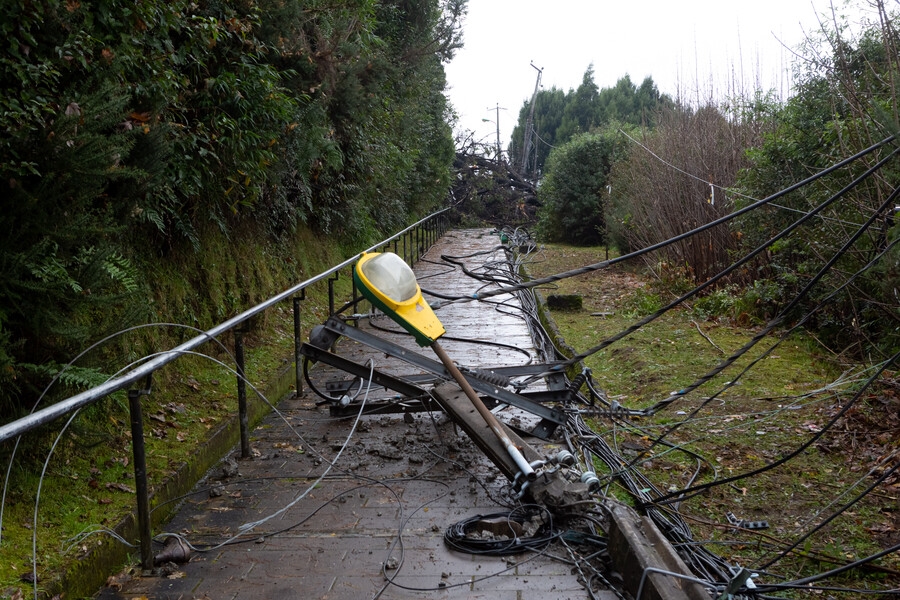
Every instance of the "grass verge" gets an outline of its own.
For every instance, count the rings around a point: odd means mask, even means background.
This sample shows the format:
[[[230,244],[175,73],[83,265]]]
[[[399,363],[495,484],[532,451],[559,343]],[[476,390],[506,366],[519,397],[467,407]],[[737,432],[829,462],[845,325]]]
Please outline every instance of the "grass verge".
[[[642,409],[662,403],[666,406],[651,417],[611,420],[605,417],[590,422],[630,462],[635,464],[665,493],[741,475],[736,481],[710,487],[678,504],[678,511],[693,524],[695,540],[705,540],[712,549],[734,563],[754,568],[767,567],[763,578],[769,583],[812,575],[849,563],[900,543],[900,479],[895,471],[900,451],[899,384],[888,372],[851,407],[852,399],[870,373],[866,366],[841,364],[809,334],[776,332],[761,341],[726,370],[710,378],[688,395],[681,392],[751,341],[760,329],[695,306],[681,306],[585,359],[597,383],[612,400],[627,408]],[[552,317],[568,345],[580,353],[624,330],[668,301],[667,291],[636,269],[617,267],[561,281],[543,294],[578,294],[584,298],[581,310],[552,312]],[[527,268],[535,279],[604,260],[605,249],[546,245]],[[829,585],[854,590],[900,586],[900,555],[893,553],[871,564],[831,579]],[[745,521],[766,521],[768,528],[756,530],[736,527],[727,519],[728,512]],[[787,597],[838,597],[835,590],[792,591]],[[613,485],[609,492],[627,500],[624,490]],[[797,455],[779,466],[782,459],[799,450]]]

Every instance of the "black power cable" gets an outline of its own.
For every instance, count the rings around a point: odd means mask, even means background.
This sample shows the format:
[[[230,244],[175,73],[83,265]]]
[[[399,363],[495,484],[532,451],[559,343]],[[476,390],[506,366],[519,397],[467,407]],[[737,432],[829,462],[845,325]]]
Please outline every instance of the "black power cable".
[[[863,491],[850,501],[846,503],[831,515],[805,534],[801,536],[790,546],[780,551],[778,555],[765,563],[758,568],[762,569],[766,569],[784,557],[815,533],[823,528],[833,520],[842,514],[880,485],[894,473],[900,466],[900,461],[889,469],[885,469],[883,473],[871,484]]]
[[[453,550],[465,553],[479,555],[502,556],[517,554],[527,551],[541,551],[562,533],[554,529],[551,514],[543,507],[528,506],[510,511],[474,516],[449,526],[444,532],[444,543]],[[507,526],[504,532],[484,537],[475,537],[480,524],[486,522],[492,522]],[[540,518],[540,524],[532,536],[519,536],[515,530],[522,530],[536,518]]]
[[[507,288],[501,288],[451,301],[452,302],[466,302],[485,299],[493,296],[511,293],[518,290],[537,287],[571,277],[599,270],[645,255],[713,228],[754,210],[796,190],[857,160],[896,140],[896,135],[891,135],[883,140],[783,190],[727,215],[684,233],[636,251],[618,257],[543,278],[521,283]]]
[[[835,415],[831,420],[799,447],[775,461],[761,468],[715,481],[683,489],[673,493],[661,496],[655,500],[655,504],[663,504],[682,500],[696,495],[709,488],[757,475],[781,465],[799,455],[817,441],[827,432],[853,407],[863,394],[881,375],[886,369],[900,360],[900,352],[896,352],[891,358],[884,362],[856,393]]]
[[[893,203],[900,193],[900,188],[897,188],[865,224],[858,228],[854,234],[835,255],[818,272],[786,307],[746,344],[726,360],[685,388],[686,392],[678,394],[681,396],[695,389],[719,373],[745,353],[749,348],[771,332],[785,317],[788,313],[799,301],[801,297],[805,296],[836,262],[838,258],[848,250],[863,234],[876,219],[879,214]],[[700,404],[682,423],[686,422],[695,415],[706,405],[721,394],[724,388]],[[653,442],[651,447],[666,436],[672,433],[681,424],[675,424]],[[741,373],[739,377],[775,348],[773,347],[745,368]],[[809,315],[803,318],[804,323]],[[896,360],[896,355],[890,362]]]
[[[574,364],[626,337],[711,286],[762,253],[774,243],[782,239],[818,214],[869,177],[900,152],[899,147],[892,152],[846,186],[799,219],[719,273],[663,307],[620,332],[604,340],[599,344],[569,359],[568,364]],[[782,312],[770,323],[769,331],[782,322],[787,311],[793,308],[798,301],[809,292],[811,285],[808,284]],[[740,356],[732,356],[697,382],[691,389],[697,387],[732,364]],[[858,235],[862,234],[874,220],[890,203],[886,203],[872,217],[869,222],[858,230]],[[898,193],[896,189],[889,200],[891,204]],[[833,265],[833,261],[826,265],[828,270]],[[764,337],[761,333],[753,339],[760,338]]]

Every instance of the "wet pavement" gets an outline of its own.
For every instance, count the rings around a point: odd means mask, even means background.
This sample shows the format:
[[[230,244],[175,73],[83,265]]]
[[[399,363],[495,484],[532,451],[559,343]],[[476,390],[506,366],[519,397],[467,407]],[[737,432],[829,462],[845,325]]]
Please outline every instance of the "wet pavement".
[[[238,460],[239,448],[195,488],[166,529],[193,545],[189,562],[170,562],[148,576],[121,574],[98,597],[157,600],[232,599],[490,598],[496,600],[551,600],[589,597],[569,559],[571,552],[588,552],[592,549],[554,543],[541,551],[495,556],[450,550],[443,538],[448,527],[474,516],[509,512],[513,502],[506,479],[442,413],[431,412],[332,418],[327,405],[316,406],[318,398],[307,386],[301,396],[284,400],[253,432],[252,459]],[[446,306],[437,312],[447,331],[441,345],[459,365],[474,367],[514,366],[537,360],[528,327],[512,298],[497,297],[494,304],[471,302]],[[422,288],[448,295],[470,295],[485,284],[466,276],[461,269],[440,260],[440,254],[459,256],[480,253],[464,261],[472,268],[489,267],[503,259],[499,238],[486,230],[450,231],[420,260],[415,269]],[[335,352],[360,363],[372,358],[377,368],[395,374],[413,375],[417,369],[355,342],[342,338]],[[419,348],[410,336],[386,332],[399,329],[387,319],[359,319],[358,326],[434,359],[432,350]],[[357,382],[353,406],[394,398],[395,393],[382,388],[367,390]],[[353,378],[332,368],[316,365],[311,380],[322,390],[328,381]],[[528,438],[538,451],[549,454],[559,449],[555,444]],[[527,421],[529,416],[514,410],[500,410],[497,417]],[[615,593],[594,591],[596,598],[616,598]]]

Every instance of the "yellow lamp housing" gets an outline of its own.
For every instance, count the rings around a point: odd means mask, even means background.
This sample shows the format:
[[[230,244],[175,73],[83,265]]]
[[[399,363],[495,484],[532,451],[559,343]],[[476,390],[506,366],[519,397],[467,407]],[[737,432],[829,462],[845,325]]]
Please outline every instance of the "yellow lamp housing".
[[[354,281],[364,297],[414,336],[420,346],[431,346],[445,331],[441,323],[423,297],[414,273],[404,260],[394,253],[364,253],[357,262],[353,270]]]

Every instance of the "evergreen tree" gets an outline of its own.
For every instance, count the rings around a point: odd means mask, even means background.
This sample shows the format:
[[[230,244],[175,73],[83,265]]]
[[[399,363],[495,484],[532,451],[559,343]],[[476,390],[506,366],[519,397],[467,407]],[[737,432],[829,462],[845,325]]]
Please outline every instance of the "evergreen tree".
[[[538,191],[538,197],[542,204],[538,214],[538,232],[544,239],[582,245],[595,245],[606,241],[606,229],[604,220],[607,179],[613,164],[624,152],[624,140],[614,124],[603,131],[576,135],[568,142],[553,150],[548,161],[547,173]]]
[[[593,79],[594,75],[593,65],[589,65],[583,76],[582,82],[576,90],[568,95],[560,127],[556,137],[561,140],[568,140],[575,134],[589,132],[592,128],[600,123],[601,111],[598,102],[600,92]]]
[[[586,133],[614,122],[650,127],[654,125],[659,111],[674,107],[674,102],[669,96],[660,93],[650,77],[645,78],[639,87],[635,86],[627,74],[619,79],[614,87],[599,89],[595,83],[593,65],[589,65],[578,88],[565,93],[557,88],[539,91],[535,99],[535,111],[534,124],[537,142],[535,146],[535,173],[539,176],[544,173],[546,163],[552,148],[563,144],[579,133]],[[527,100],[520,110],[518,121],[513,131],[509,151],[511,156],[521,156],[525,125],[530,106]]]

